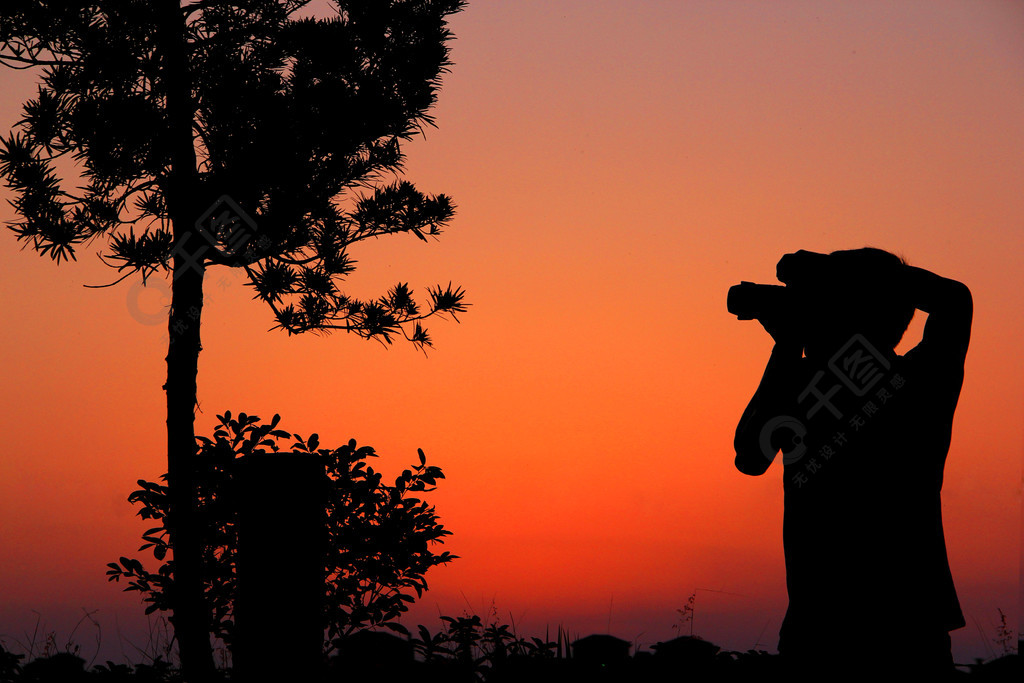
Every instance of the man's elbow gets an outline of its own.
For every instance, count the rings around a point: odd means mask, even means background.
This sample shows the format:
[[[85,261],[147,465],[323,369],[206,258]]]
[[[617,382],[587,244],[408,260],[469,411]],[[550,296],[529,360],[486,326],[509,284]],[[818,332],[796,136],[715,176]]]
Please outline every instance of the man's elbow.
[[[765,458],[761,457],[754,459],[744,456],[738,453],[735,460],[735,467],[742,473],[749,476],[759,476],[765,473],[771,462]]]
[[[772,458],[766,457],[759,445],[751,444],[747,442],[738,433],[734,443],[736,455],[734,463],[737,470],[744,474],[752,476],[758,476],[764,473],[771,464]]]

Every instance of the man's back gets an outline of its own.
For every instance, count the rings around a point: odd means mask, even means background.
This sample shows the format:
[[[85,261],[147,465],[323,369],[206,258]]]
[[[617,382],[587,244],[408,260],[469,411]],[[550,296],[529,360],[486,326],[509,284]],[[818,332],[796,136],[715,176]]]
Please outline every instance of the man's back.
[[[868,632],[898,641],[919,622],[939,624],[946,631],[965,625],[948,566],[942,527],[940,494],[953,417],[964,369],[948,362],[937,364],[924,347],[900,357],[888,357],[889,368],[879,372],[870,389],[860,396],[834,376],[830,379],[842,389],[829,399],[834,411],[824,407],[806,420],[805,455],[785,467],[784,545],[790,603],[782,633],[783,646],[796,638],[843,649],[843,640]],[[805,357],[805,376],[812,380],[816,372]],[[819,382],[826,387],[828,372]]]
[[[737,469],[749,475],[763,474],[778,451],[783,451],[785,503],[783,536],[790,603],[780,634],[779,650],[791,664],[806,671],[849,666],[865,674],[877,664],[939,673],[952,671],[948,631],[965,625],[948,565],[942,526],[941,491],[954,414],[962,384],[973,311],[970,292],[963,284],[908,265],[887,252],[868,248],[822,255],[804,251],[784,256],[776,270],[794,304],[758,312],[755,316],[776,341],[760,385],[740,418],[735,440]],[[893,352],[915,309],[928,313],[922,341],[902,358]]]

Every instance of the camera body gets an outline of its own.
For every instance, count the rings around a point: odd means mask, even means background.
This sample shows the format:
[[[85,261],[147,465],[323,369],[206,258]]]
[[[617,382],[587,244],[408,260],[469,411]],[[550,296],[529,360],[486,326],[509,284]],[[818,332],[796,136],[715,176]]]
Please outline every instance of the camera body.
[[[785,286],[756,284],[749,282],[742,282],[729,288],[727,299],[727,310],[741,320],[760,319],[764,316],[777,318],[782,312],[793,305],[792,294]]]

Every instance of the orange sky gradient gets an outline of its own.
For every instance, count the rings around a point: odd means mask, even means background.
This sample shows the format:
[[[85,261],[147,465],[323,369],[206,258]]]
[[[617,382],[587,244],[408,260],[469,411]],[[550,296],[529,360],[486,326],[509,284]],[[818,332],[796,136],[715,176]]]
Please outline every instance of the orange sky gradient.
[[[197,430],[207,434],[223,410],[283,416],[282,427],[335,446],[352,437],[383,454],[376,466],[392,477],[415,460],[417,446],[448,476],[431,498],[451,536],[445,547],[462,558],[427,574],[431,589],[403,622],[438,628],[437,614],[496,613],[532,636],[561,624],[574,633],[609,632],[644,646],[673,636],[678,610],[697,588],[695,632],[727,649],[775,648],[786,601],[781,537],[782,481],[778,463],[761,478],[746,477],[733,468],[732,431],[763,370],[772,341],[756,322],[739,322],[724,309],[727,287],[742,280],[773,283],[776,260],[785,252],[879,246],[971,287],[975,303],[974,329],[946,472],[943,511],[951,568],[969,626],[953,633],[956,661],[994,655],[998,608],[1018,627],[1024,384],[1021,352],[1024,230],[1024,5],[1016,2],[654,2],[478,0],[454,18],[453,68],[440,91],[436,128],[409,147],[408,178],[425,191],[451,194],[459,213],[438,243],[392,237],[352,250],[359,264],[346,289],[354,295],[377,295],[400,280],[418,288],[450,281],[465,288],[472,306],[459,323],[434,322],[428,358],[406,343],[388,349],[349,335],[286,337],[236,273],[212,267],[207,276]],[[0,638],[10,645],[40,619],[64,637],[85,610],[97,610],[106,658],[139,660],[121,636],[141,645],[146,624],[137,597],[105,582],[104,564],[135,552],[144,525],[126,499],[139,478],[156,479],[164,470],[165,287],[83,289],[117,279],[86,247],[75,263],[59,267],[27,250],[6,230],[0,237],[0,435]],[[4,135],[33,91],[31,73],[0,71],[0,130]],[[87,660],[95,648],[93,626],[78,630]],[[902,349],[920,337],[920,312]],[[4,201],[0,221],[15,217]]]

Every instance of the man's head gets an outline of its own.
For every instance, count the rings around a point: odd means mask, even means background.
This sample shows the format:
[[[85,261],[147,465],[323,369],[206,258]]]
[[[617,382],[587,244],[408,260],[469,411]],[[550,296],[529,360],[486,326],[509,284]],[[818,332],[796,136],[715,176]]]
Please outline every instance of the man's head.
[[[877,248],[866,247],[861,249],[833,251],[820,260],[817,275],[804,289],[809,324],[807,347],[809,351],[833,352],[855,334],[861,334],[881,350],[892,350],[898,345],[914,314],[914,306],[907,300],[902,282],[902,275],[905,261],[897,255]]]

